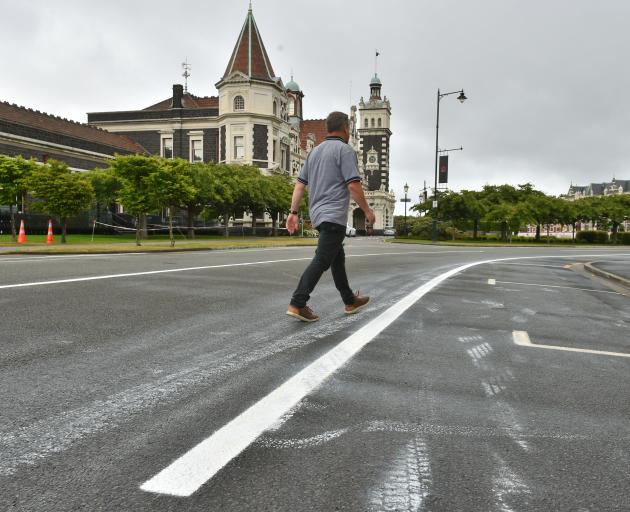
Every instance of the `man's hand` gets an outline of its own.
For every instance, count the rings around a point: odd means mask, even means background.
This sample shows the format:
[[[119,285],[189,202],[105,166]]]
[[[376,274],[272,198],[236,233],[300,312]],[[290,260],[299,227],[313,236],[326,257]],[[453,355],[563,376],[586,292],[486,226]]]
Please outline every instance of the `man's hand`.
[[[365,213],[367,225],[368,223],[371,227],[372,226],[375,224],[375,215],[373,210],[369,208],[368,209]]]
[[[297,214],[290,214],[287,218],[286,223],[286,227],[289,233],[292,234],[297,230],[298,224],[298,218]]]

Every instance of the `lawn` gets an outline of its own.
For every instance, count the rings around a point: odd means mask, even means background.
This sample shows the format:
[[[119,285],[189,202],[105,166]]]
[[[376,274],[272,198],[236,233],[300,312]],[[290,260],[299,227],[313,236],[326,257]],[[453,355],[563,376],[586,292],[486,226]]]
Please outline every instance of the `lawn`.
[[[303,238],[295,236],[269,237],[238,236],[226,237],[215,235],[201,235],[190,241],[182,236],[176,236],[175,246],[171,248],[169,239],[167,235],[153,235],[142,241],[142,246],[137,246],[135,242],[135,235],[95,235],[92,241],[92,235],[71,234],[66,236],[67,244],[60,244],[61,236],[55,235],[53,244],[46,244],[46,235],[27,235],[27,242],[23,244],[12,243],[10,235],[0,235],[0,249],[3,254],[30,253],[48,253],[52,254],[75,253],[132,252],[199,250],[294,246],[309,246],[317,244],[317,239],[311,238]]]

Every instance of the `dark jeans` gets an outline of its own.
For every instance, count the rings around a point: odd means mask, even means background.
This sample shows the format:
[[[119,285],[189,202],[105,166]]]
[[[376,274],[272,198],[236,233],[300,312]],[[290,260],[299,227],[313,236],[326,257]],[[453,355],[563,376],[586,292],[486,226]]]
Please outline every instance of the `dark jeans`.
[[[346,230],[346,226],[324,221],[317,228],[319,235],[318,245],[313,259],[305,270],[292,297],[290,304],[299,308],[305,307],[313,290],[324,272],[330,268],[336,288],[340,293],[344,304],[354,304],[354,294],[349,285],[345,267],[345,256],[343,245]]]

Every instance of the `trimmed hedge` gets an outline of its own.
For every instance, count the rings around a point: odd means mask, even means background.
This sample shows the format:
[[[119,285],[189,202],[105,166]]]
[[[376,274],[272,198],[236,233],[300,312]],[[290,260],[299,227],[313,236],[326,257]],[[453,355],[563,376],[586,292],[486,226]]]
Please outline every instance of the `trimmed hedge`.
[[[577,233],[576,237],[576,241],[582,243],[586,243],[603,244],[608,243],[609,239],[608,232],[604,231],[588,230],[590,231],[581,231]]]
[[[630,245],[630,232],[621,232],[617,233],[617,243],[625,245]]]

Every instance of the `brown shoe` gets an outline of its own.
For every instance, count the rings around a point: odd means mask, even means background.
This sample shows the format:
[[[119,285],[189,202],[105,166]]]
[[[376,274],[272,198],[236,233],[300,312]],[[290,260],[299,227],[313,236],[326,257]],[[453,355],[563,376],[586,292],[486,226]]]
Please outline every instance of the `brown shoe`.
[[[369,304],[370,300],[370,296],[360,297],[358,290],[355,295],[355,299],[354,303],[349,305],[345,305],[345,314],[352,314],[356,313],[362,309]]]
[[[302,308],[298,308],[292,305],[289,305],[286,314],[294,317],[304,322],[314,322],[319,320],[319,316],[313,313],[313,312],[307,305]]]

